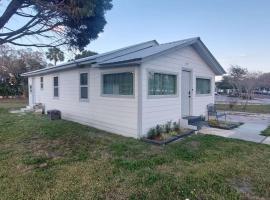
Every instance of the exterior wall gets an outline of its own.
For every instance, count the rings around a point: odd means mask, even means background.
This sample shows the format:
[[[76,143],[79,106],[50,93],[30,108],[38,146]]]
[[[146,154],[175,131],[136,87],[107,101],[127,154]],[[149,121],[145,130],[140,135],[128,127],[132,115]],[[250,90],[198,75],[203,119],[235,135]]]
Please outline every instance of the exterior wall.
[[[35,86],[35,90],[29,96],[30,107],[32,104],[32,94],[35,94],[36,103],[41,103],[45,104],[45,110],[56,109],[61,110],[63,118],[85,124],[107,131],[130,137],[138,137],[137,131],[138,93],[137,85],[138,83],[137,73],[138,69],[137,67],[129,67],[127,68],[123,67],[121,68],[107,69],[101,70],[97,68],[77,69],[46,75],[44,75],[44,89],[41,91],[40,84],[40,76],[34,77],[34,81],[32,84],[33,77],[29,77],[29,83]],[[124,97],[102,96],[101,91],[102,73],[113,72],[125,72],[130,71],[134,72],[134,97]],[[88,101],[81,101],[79,97],[79,72],[88,72],[89,89],[88,93],[89,99]],[[59,76],[59,98],[53,98],[53,76]]]
[[[202,115],[206,115],[206,106],[210,103],[214,103],[214,79],[215,75],[210,68],[202,59],[191,46],[186,48],[166,54],[164,54],[148,61],[144,62],[141,67],[142,81],[142,130],[141,134],[143,135],[147,134],[148,130],[156,125],[165,123],[170,120],[175,121],[179,121],[181,118],[181,77],[182,69],[187,69],[191,70],[192,82],[191,89],[192,87],[191,104],[191,114],[197,116]],[[176,96],[168,97],[148,97],[148,72],[150,71],[174,73],[178,74],[178,93]],[[211,78],[212,91],[211,95],[196,95],[196,77],[204,77]]]

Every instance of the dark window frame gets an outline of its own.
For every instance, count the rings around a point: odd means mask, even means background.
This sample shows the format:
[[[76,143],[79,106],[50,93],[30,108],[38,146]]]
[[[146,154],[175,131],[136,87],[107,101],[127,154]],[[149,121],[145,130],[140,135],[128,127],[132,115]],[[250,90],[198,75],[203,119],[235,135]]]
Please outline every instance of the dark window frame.
[[[53,79],[53,97],[55,98],[59,98],[59,76],[54,76]]]
[[[89,73],[87,72],[80,72],[79,75],[79,94],[80,100],[85,101],[89,100]],[[82,89],[86,89],[87,93],[86,91],[86,96],[82,96],[83,92],[82,94]],[[87,75],[84,78],[86,77],[86,82],[84,82],[82,78],[83,78],[83,75]]]
[[[123,72],[117,72],[103,73],[102,76],[102,96],[106,96],[123,97],[134,97],[135,89],[135,85],[134,81],[135,81],[134,71],[125,71]],[[108,87],[110,86],[111,92],[107,91],[110,89],[106,88],[106,84],[109,84]],[[124,76],[124,75],[128,75],[129,76]],[[107,82],[107,83],[105,82],[106,80]]]

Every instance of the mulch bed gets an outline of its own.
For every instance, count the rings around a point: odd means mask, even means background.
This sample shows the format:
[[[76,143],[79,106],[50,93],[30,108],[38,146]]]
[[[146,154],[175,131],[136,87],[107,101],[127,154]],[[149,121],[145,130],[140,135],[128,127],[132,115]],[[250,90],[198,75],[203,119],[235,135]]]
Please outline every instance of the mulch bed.
[[[172,136],[166,139],[164,139],[160,136],[153,139],[146,138],[142,138],[142,140],[148,143],[154,144],[157,145],[165,145],[172,142],[177,140],[188,136],[194,133],[196,131],[192,130],[186,130],[183,132],[179,133],[179,135]]]

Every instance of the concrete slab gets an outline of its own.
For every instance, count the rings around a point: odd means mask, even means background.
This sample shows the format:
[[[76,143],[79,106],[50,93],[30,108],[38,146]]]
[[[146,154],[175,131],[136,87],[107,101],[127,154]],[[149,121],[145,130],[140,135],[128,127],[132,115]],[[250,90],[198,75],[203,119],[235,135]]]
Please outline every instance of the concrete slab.
[[[263,115],[259,114],[241,113],[229,113],[231,114],[227,115],[227,121],[238,122],[242,122],[245,124],[233,130],[226,130],[208,127],[203,127],[200,131],[200,133],[207,134],[215,135],[229,138],[242,139],[240,140],[250,141],[258,143],[261,143],[270,144],[270,138],[260,135],[262,130],[263,131],[269,126],[270,122],[270,115],[263,114]]]
[[[233,134],[229,137],[233,138],[240,139],[244,140],[249,141],[260,143],[267,137],[260,135],[261,131],[265,130],[267,127],[267,125],[266,124],[250,123],[246,122],[245,124],[235,129],[234,130],[234,134]]]
[[[234,131],[230,130],[218,129],[219,128],[203,127],[202,128],[199,132],[199,133],[206,134],[217,135],[215,136],[229,137],[234,134]]]

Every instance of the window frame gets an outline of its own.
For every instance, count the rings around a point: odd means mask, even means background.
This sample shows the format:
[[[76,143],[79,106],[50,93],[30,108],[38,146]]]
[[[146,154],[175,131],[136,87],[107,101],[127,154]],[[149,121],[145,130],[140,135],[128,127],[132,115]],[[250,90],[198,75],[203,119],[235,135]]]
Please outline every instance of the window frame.
[[[89,71],[87,71],[81,70],[83,71],[79,71],[79,101],[82,102],[89,102],[89,87],[90,75]],[[81,85],[81,74],[87,74],[87,85]],[[81,88],[83,87],[87,87],[87,98],[81,98]]]
[[[146,72],[147,80],[146,78],[147,84],[147,91],[146,89],[147,97],[148,99],[165,98],[178,98],[179,96],[179,73],[177,72],[173,72],[171,71],[161,70],[147,69]],[[165,95],[167,94],[161,95],[153,95],[149,94],[149,74],[151,73],[155,73],[167,75],[175,75],[176,77],[176,92],[175,94],[171,94]]]
[[[196,96],[212,96],[213,94],[212,87],[213,83],[211,82],[213,82],[213,78],[212,77],[202,76],[196,76],[195,81],[195,92]],[[204,94],[198,94],[197,91],[197,79],[205,79],[210,81],[210,93]]]
[[[106,97],[123,98],[135,98],[135,77],[136,79],[135,69],[131,70],[112,70],[104,72],[101,73],[101,84],[100,84],[101,86],[100,91],[101,97]],[[113,94],[104,94],[104,75],[115,74],[121,74],[124,73],[132,73],[133,77],[133,84],[132,82],[133,90],[133,94],[129,95]]]
[[[53,98],[55,99],[59,99],[60,95],[60,88],[59,90],[60,84],[60,80],[59,75],[53,75],[52,79],[53,85]],[[54,86],[54,78],[57,77],[58,79],[58,86]],[[55,96],[54,91],[55,88],[59,89],[58,90],[58,96]]]
[[[44,88],[44,77],[42,75],[40,78],[40,90],[43,90]],[[41,82],[41,80],[42,80],[42,81]]]

